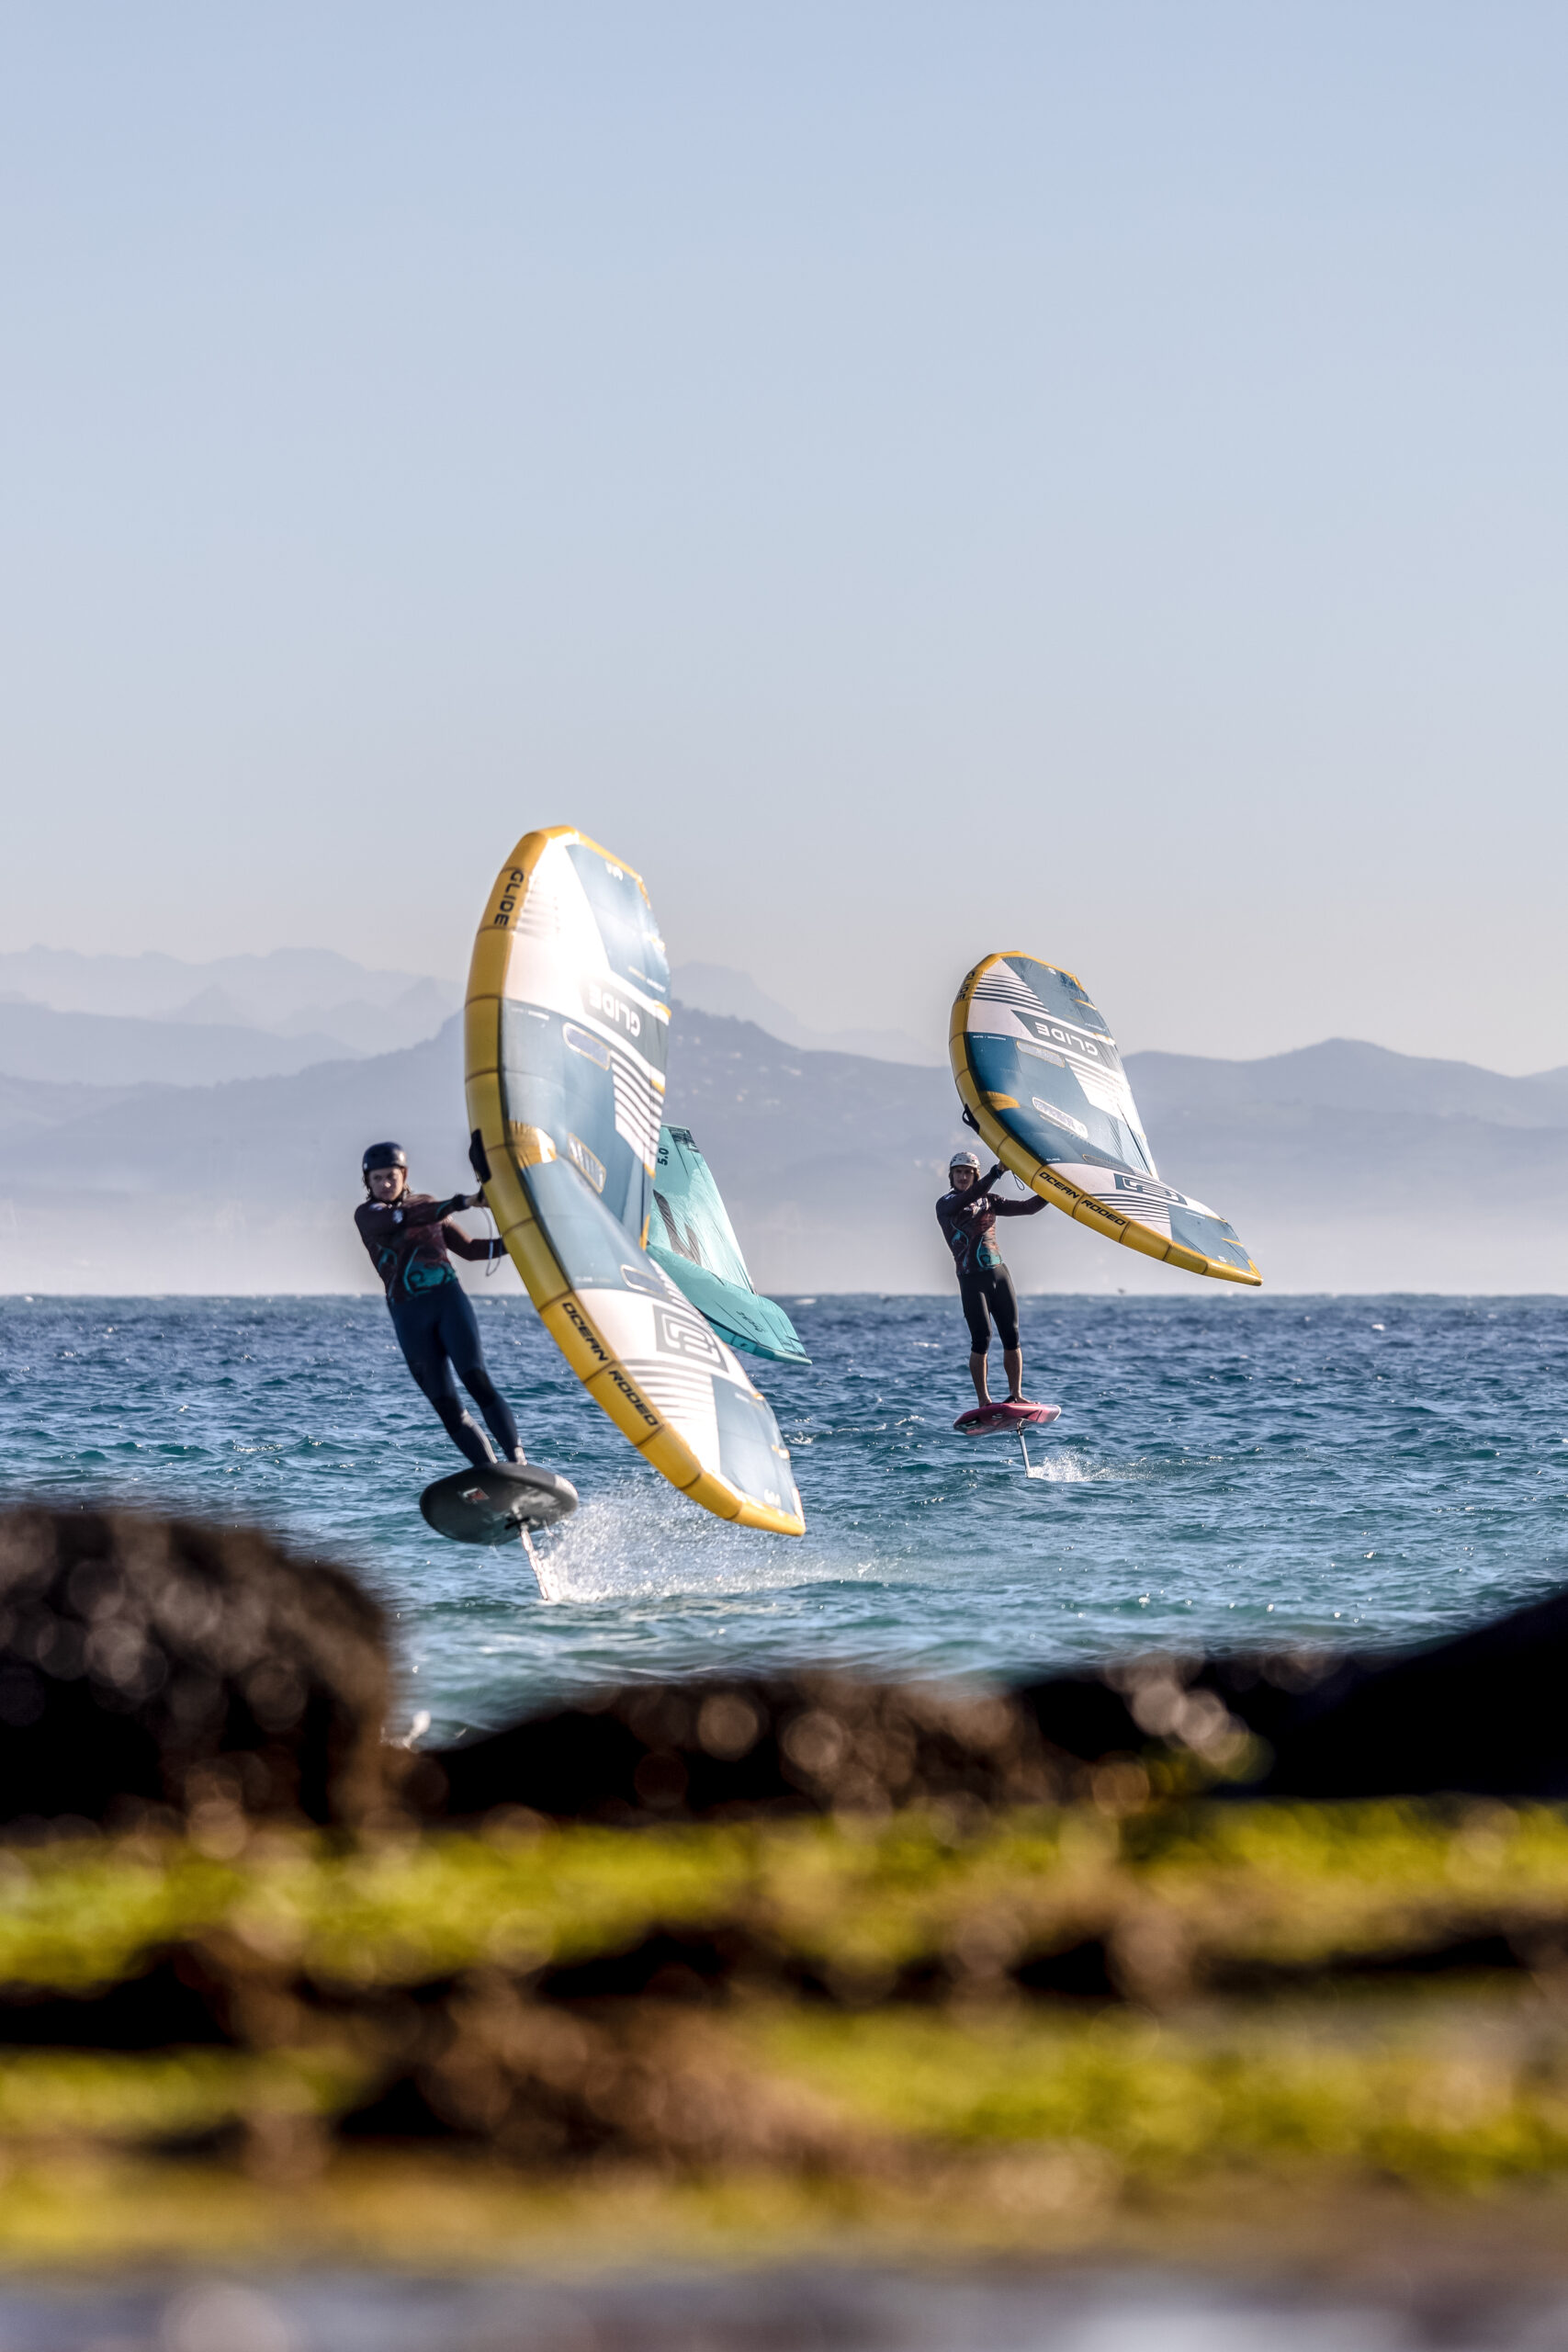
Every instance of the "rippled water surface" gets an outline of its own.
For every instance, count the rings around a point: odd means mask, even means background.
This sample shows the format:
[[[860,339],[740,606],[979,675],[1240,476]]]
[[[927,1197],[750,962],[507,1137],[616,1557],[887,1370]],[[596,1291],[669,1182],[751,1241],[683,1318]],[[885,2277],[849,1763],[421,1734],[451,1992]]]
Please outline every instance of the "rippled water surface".
[[[755,1366],[793,1446],[809,1527],[803,1542],[733,1531],[688,1504],[641,1464],[570,1376],[523,1299],[479,1300],[491,1368],[514,1402],[530,1453],[577,1483],[583,1506],[552,1545],[553,1602],[540,1600],[521,1555],[444,1544],[418,1517],[418,1490],[458,1462],[405,1373],[379,1299],[0,1301],[0,1423],[8,1490],[62,1498],[95,1493],[267,1523],[296,1544],[359,1566],[397,1614],[410,1718],[428,1711],[435,1731],[500,1720],[538,1696],[605,1677],[810,1657],[898,1669],[997,1671],[1141,1645],[1407,1639],[1469,1622],[1563,1580],[1568,1487],[1568,1300],[1274,1299],[1220,1290],[1176,1301],[1034,1298],[1022,1303],[1030,1393],[1062,1402],[1062,1421],[1033,1451],[1050,1475],[1026,1481],[1014,1441],[958,1438],[950,1424],[969,1400],[956,1300],[839,1298],[790,1307],[815,1362],[809,1372]]]

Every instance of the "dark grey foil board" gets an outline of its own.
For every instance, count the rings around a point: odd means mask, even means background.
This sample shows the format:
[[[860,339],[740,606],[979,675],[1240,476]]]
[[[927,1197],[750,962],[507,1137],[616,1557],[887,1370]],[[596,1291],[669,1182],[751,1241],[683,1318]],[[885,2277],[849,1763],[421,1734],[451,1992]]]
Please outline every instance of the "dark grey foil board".
[[[564,1478],[533,1464],[496,1464],[482,1468],[467,1468],[431,1484],[420,1496],[420,1509],[427,1523],[444,1537],[462,1543],[493,1545],[517,1541],[528,1531],[554,1524],[577,1509],[577,1490]]]

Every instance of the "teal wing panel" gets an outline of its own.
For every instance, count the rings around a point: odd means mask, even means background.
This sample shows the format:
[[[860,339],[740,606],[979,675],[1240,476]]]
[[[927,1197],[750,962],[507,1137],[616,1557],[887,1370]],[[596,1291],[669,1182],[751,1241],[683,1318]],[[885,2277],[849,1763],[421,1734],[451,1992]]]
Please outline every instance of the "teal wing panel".
[[[649,1253],[731,1346],[783,1363],[809,1363],[789,1317],[781,1307],[755,1292],[739,1246],[712,1173],[687,1128],[664,1125],[660,1130],[649,1232]]]
[[[806,1364],[809,1362],[788,1315],[775,1302],[722,1280],[689,1260],[650,1242],[647,1256],[674,1281],[683,1295],[731,1347],[782,1363]]]

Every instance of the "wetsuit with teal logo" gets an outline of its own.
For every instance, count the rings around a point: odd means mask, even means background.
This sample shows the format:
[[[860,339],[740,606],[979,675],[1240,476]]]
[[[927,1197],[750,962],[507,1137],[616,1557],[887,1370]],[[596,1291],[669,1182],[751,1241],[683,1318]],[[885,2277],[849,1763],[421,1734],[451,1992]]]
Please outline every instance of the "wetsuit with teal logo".
[[[489,1261],[505,1254],[501,1240],[474,1241],[447,1219],[466,1204],[461,1194],[443,1200],[406,1193],[394,1203],[362,1202],[355,1211],[355,1225],[385,1288],[394,1329],[411,1373],[461,1453],[478,1467],[496,1458],[480,1428],[464,1407],[456,1384],[460,1379],[482,1414],[503,1460],[513,1460],[520,1448],[513,1413],[488,1374],[474,1311],[456,1275],[449,1252],[469,1261]]]
[[[944,1238],[954,1257],[962,1303],[975,1354],[988,1352],[993,1316],[1004,1350],[1016,1350],[1021,1342],[1016,1289],[994,1238],[996,1217],[1032,1215],[1044,1207],[1045,1202],[1036,1194],[1024,1201],[993,1199],[991,1190],[1005,1171],[999,1164],[965,1191],[950,1190],[936,1204],[936,1215]]]

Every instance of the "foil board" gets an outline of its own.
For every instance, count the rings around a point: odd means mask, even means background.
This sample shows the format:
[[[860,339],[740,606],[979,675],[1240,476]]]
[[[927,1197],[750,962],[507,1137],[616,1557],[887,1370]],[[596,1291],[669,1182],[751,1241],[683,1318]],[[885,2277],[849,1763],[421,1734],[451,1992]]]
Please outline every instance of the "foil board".
[[[966,1434],[1008,1433],[1024,1428],[1046,1426],[1059,1418],[1061,1408],[1055,1405],[999,1401],[973,1408],[958,1417],[953,1425],[955,1430]]]
[[[494,1546],[517,1541],[533,1530],[555,1524],[577,1508],[579,1495],[568,1480],[534,1464],[496,1464],[480,1468],[468,1467],[431,1484],[420,1495],[420,1510],[428,1525],[451,1541]]]

